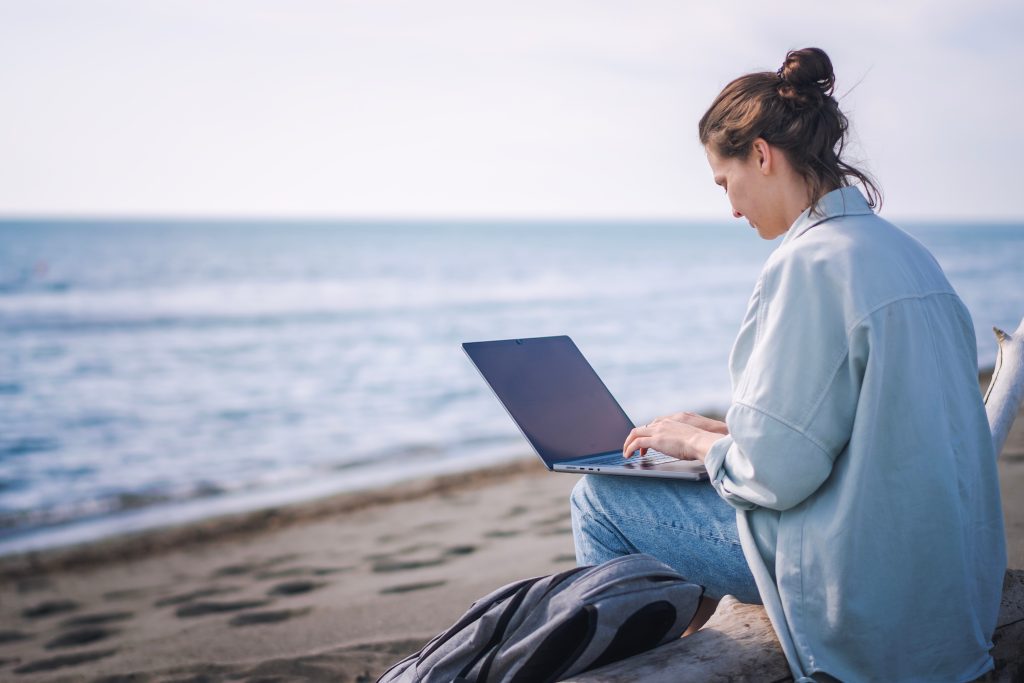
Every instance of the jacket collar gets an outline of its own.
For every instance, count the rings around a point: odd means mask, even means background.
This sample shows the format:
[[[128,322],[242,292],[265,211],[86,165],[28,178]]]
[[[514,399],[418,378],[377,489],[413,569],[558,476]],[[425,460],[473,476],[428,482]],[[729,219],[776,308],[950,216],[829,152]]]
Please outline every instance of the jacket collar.
[[[795,239],[813,227],[832,218],[849,215],[861,215],[874,213],[861,192],[856,186],[844,186],[831,191],[822,196],[818,203],[818,212],[812,215],[810,206],[800,214],[788,230],[780,246]]]

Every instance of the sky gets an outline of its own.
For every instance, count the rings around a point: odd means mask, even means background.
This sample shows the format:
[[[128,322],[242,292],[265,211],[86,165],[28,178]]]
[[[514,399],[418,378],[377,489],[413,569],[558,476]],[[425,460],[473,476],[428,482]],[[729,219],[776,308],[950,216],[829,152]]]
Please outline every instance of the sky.
[[[780,67],[787,51],[815,45],[830,54],[836,74],[836,96],[852,124],[846,160],[876,176],[885,194],[882,217],[963,220],[1022,220],[1024,207],[1018,200],[1024,144],[1019,124],[1024,99],[1024,2],[923,0],[850,3],[520,0],[502,3],[479,0],[280,0],[0,0],[0,216],[161,216],[359,218],[729,219],[730,209],[722,188],[714,186],[696,124],[719,91],[736,76]]]

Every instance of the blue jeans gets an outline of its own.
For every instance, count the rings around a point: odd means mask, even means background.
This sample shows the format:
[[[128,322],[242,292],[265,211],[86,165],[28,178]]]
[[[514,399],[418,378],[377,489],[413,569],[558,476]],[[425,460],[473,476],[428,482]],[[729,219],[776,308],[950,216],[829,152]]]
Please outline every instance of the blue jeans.
[[[735,518],[735,509],[723,500],[708,482],[607,475],[583,475],[571,493],[572,527],[578,566],[598,564],[618,556],[636,553],[647,553],[671,566],[690,581],[704,585],[706,597],[719,599],[728,593],[747,604],[761,604],[761,599],[741,548]]]

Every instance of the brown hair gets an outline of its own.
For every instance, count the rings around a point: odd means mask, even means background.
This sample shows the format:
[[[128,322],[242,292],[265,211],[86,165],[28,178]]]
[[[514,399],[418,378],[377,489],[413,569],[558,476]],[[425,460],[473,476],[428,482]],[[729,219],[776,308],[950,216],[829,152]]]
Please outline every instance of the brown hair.
[[[881,206],[882,196],[875,180],[868,174],[844,162],[841,157],[846,140],[848,121],[832,95],[835,77],[830,59],[822,49],[812,47],[788,52],[782,67],[775,72],[755,72],[736,78],[723,89],[699,122],[699,140],[705,146],[710,144],[719,157],[746,159],[752,150],[753,140],[758,137],[783,150],[790,163],[808,184],[815,212],[820,198],[829,191],[850,185],[849,177],[861,181],[868,193],[868,203],[872,208]]]

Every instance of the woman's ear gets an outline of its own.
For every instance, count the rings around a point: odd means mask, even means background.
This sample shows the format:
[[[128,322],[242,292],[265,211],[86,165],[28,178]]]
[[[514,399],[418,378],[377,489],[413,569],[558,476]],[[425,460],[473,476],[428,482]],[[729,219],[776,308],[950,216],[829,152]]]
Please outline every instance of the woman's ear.
[[[762,174],[767,175],[771,172],[773,164],[772,150],[769,144],[763,138],[757,137],[752,143],[754,152],[757,156],[755,157],[758,167]]]

